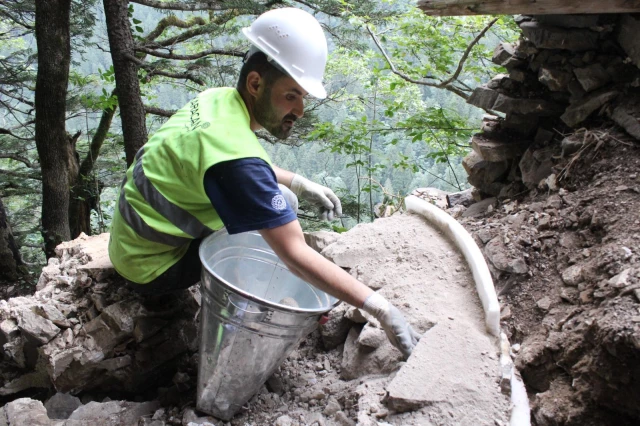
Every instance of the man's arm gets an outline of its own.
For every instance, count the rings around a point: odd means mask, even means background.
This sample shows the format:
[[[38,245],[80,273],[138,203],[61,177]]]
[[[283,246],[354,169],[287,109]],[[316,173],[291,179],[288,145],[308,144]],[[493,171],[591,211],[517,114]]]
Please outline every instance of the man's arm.
[[[362,308],[365,300],[373,291],[365,285],[357,280],[341,268],[325,258],[306,244],[299,221],[295,220],[287,224],[276,228],[259,230],[261,234],[268,244],[293,273],[314,286],[355,307]]]
[[[380,323],[392,344],[397,347],[407,359],[420,338],[419,334],[408,324],[401,312],[381,295],[375,292],[333,263],[326,259],[306,244],[299,222],[295,220],[284,225],[269,229],[261,229],[260,233],[281,260],[286,264],[290,271],[314,286],[358,308],[362,309],[375,317]]]
[[[295,173],[289,171],[278,167],[274,165],[272,165],[272,167],[276,176],[277,182],[280,184],[284,185],[289,188],[291,187],[291,183],[293,178],[295,175]]]

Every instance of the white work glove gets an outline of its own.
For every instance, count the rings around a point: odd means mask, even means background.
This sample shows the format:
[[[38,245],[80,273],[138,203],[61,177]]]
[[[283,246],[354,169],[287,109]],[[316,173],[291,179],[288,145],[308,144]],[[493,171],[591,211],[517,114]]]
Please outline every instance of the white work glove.
[[[341,203],[339,199],[331,189],[313,182],[301,176],[296,174],[291,181],[290,189],[298,197],[304,199],[318,207],[321,219],[330,221],[342,215]]]
[[[391,343],[402,352],[406,361],[420,339],[421,335],[415,331],[407,321],[399,310],[378,293],[373,292],[364,302],[363,310],[375,317],[380,323]]]

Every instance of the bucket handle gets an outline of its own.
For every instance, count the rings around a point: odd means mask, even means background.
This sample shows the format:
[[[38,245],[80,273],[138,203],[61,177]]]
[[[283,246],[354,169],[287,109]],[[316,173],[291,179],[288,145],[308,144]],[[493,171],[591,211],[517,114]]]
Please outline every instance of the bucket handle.
[[[232,295],[234,294],[225,291],[222,295],[224,301],[225,301],[227,309],[229,310],[231,314],[237,315],[247,321],[254,322],[260,322],[266,319],[270,319],[273,313],[269,311],[249,311],[242,307],[236,300],[235,304]]]

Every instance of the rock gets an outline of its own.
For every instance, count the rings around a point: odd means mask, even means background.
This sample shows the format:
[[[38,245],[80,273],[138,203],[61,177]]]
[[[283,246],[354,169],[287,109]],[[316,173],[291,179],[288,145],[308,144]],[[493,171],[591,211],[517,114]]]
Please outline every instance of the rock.
[[[548,311],[550,309],[552,302],[551,298],[547,296],[546,296],[536,302],[536,304],[540,309],[544,311]]]
[[[563,14],[561,15],[536,15],[534,18],[540,23],[545,25],[566,28],[589,28],[597,26],[601,15],[593,14],[583,14],[577,15]]]
[[[183,413],[182,420],[182,424],[188,426],[215,426],[222,422],[210,416],[206,416],[202,417],[198,416],[194,410],[188,407]]]
[[[583,273],[581,265],[572,265],[563,271],[561,275],[563,281],[566,285],[571,286],[577,286],[583,279]]]
[[[524,115],[549,116],[554,116],[564,111],[564,107],[556,103],[541,99],[515,98],[503,94],[499,94],[496,99],[493,105],[493,109],[506,113],[512,113]]]
[[[287,415],[283,415],[283,416],[278,417],[275,422],[275,426],[292,426],[293,424],[293,419]]]
[[[620,273],[610,279],[608,283],[611,287],[619,289],[626,287],[630,284],[630,276],[633,271],[631,268],[627,268]]]
[[[341,379],[349,380],[371,374],[389,374],[397,369],[403,358],[401,353],[388,342],[373,350],[370,348],[357,345],[357,341],[359,334],[359,327],[353,327],[350,332],[345,343],[341,367]]]
[[[505,120],[502,123],[502,127],[507,130],[511,130],[511,131],[525,136],[529,136],[536,132],[539,122],[539,118],[534,115],[524,115],[512,113],[507,113]]]
[[[123,401],[110,401],[105,403],[91,402],[80,407],[71,414],[68,420],[80,420],[84,422],[102,426],[127,426],[137,424],[140,417],[145,416],[150,416],[160,407],[160,403],[157,401],[138,403]]]
[[[614,109],[611,115],[611,119],[623,128],[629,134],[640,141],[640,91],[635,91],[626,95],[625,95]]]
[[[498,199],[491,197],[471,205],[462,215],[464,217],[472,217],[481,216],[488,213],[488,208],[494,206]]]
[[[9,342],[14,340],[20,335],[20,331],[18,327],[16,319],[9,318],[4,320],[0,324],[0,347]]]
[[[61,424],[61,422],[52,422],[47,415],[46,409],[43,404],[39,401],[28,398],[20,398],[6,404],[0,411],[0,425],[5,426],[56,426]]]
[[[479,86],[475,88],[471,95],[467,100],[467,103],[488,110],[492,109],[495,102],[499,95],[496,91],[483,86]]]
[[[329,397],[328,401],[323,412],[326,416],[332,416],[336,413],[342,409],[342,408],[338,401],[333,397]]]
[[[60,333],[60,329],[51,321],[41,316],[36,314],[28,308],[24,307],[19,307],[14,310],[16,316],[18,327],[22,333],[30,339],[35,345],[44,345]]]
[[[590,92],[599,88],[608,83],[611,79],[604,67],[601,64],[597,63],[584,68],[578,68],[574,69],[574,73],[582,87],[586,92]]]
[[[499,179],[506,174],[509,169],[509,163],[506,161],[493,162],[484,160],[481,155],[475,151],[471,151],[463,160],[462,164],[468,175],[468,180],[473,186],[480,187],[487,185]]]
[[[505,141],[490,139],[481,134],[475,134],[471,140],[471,144],[474,151],[480,155],[481,159],[493,163],[505,162],[512,159],[517,158],[523,154],[531,143],[531,140],[521,140]],[[478,159],[470,158],[472,160],[477,164]]]
[[[371,326],[371,324],[367,323],[362,330],[356,341],[356,344],[362,347],[376,349],[381,346],[386,342],[387,338],[385,333],[382,329],[375,327]]]
[[[538,80],[552,91],[566,91],[569,83],[573,77],[570,73],[561,70],[543,66],[539,69],[538,76]]]
[[[350,330],[354,323],[348,319],[345,315],[349,307],[346,303],[342,303],[332,310],[329,314],[329,320],[320,326],[320,331],[324,348],[327,350],[333,349],[344,343]]]
[[[67,393],[58,392],[44,403],[49,419],[68,419],[71,414],[79,407],[82,405],[80,399]]]
[[[515,50],[513,44],[509,43],[502,42],[495,48],[493,54],[492,58],[492,62],[498,65],[505,66],[505,64],[512,64],[516,58]]]
[[[640,69],[640,42],[637,35],[640,34],[640,18],[638,15],[626,14],[621,16],[618,26],[618,36],[617,40],[631,60]]]
[[[552,158],[552,151],[548,149],[533,150],[529,147],[520,160],[519,165],[522,175],[522,180],[523,184],[530,188],[536,187],[541,180],[549,176],[552,172],[553,161]]]
[[[472,188],[459,192],[447,194],[446,198],[447,200],[447,204],[449,208],[459,205],[466,207],[469,207],[474,202],[472,192]]]
[[[575,134],[573,134],[566,137],[561,141],[562,155],[565,158],[579,151],[584,145],[584,139]]]
[[[343,411],[338,411],[334,416],[336,423],[341,426],[356,426],[356,422],[349,418]]]
[[[598,41],[599,37],[598,33],[590,30],[574,29],[570,30],[556,27],[543,25],[534,21],[520,23],[519,26],[526,37],[539,49],[556,49],[574,51],[596,50],[598,47]]]
[[[283,395],[285,391],[284,385],[282,381],[278,376],[274,375],[272,375],[266,382],[266,386],[269,391],[278,395]]]
[[[595,111],[608,102],[612,101],[619,95],[619,91],[596,91],[591,95],[581,100],[571,104],[562,115],[561,118],[564,123],[571,127],[575,127],[582,122]]]
[[[527,273],[528,269],[525,261],[521,254],[511,253],[509,249],[504,244],[501,237],[496,237],[487,243],[484,249],[484,253],[487,258],[495,268],[501,271],[519,274],[523,274]]]
[[[318,231],[309,233],[306,232],[304,233],[305,241],[309,246],[315,250],[320,253],[326,247],[335,242],[339,239],[340,235],[339,233],[326,231]]]

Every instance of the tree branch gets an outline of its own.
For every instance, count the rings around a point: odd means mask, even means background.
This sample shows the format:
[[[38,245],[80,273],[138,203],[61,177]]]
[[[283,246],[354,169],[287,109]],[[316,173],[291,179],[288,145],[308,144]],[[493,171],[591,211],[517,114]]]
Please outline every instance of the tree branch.
[[[184,11],[188,11],[211,10],[215,11],[232,9],[235,6],[225,4],[223,0],[199,2],[192,3],[186,2],[165,2],[154,0],[131,0],[129,2],[159,9],[177,10]]]
[[[24,157],[18,155],[10,154],[0,154],[0,158],[11,159],[20,162],[24,164],[28,167],[33,169],[37,169],[40,165],[37,163],[33,163],[28,159]]]
[[[139,67],[144,69],[148,71],[149,75],[148,77],[152,77],[154,75],[159,75],[164,76],[169,78],[190,80],[199,85],[204,86],[206,83],[201,79],[189,73],[173,73],[157,69],[156,69],[154,65],[145,62],[131,55],[126,55],[126,58],[137,64]]]
[[[244,57],[245,53],[239,51],[219,49],[211,49],[188,55],[184,55],[169,53],[162,53],[150,48],[144,47],[136,47],[135,51],[139,52],[144,53],[151,56],[158,57],[166,59],[181,60],[192,60],[201,58],[206,56],[213,55],[222,55],[238,57]]]
[[[2,174],[8,176],[16,177],[22,179],[29,179],[40,180],[41,182],[42,178],[41,175],[33,173],[28,174],[20,173],[9,170],[0,169],[0,174]]]
[[[145,105],[144,107],[146,113],[160,116],[169,118],[170,117],[177,111],[173,110],[166,110],[159,108]]]
[[[145,40],[150,41],[154,40],[162,34],[167,28],[171,27],[186,28],[190,28],[196,25],[206,25],[206,23],[202,17],[195,17],[187,21],[183,21],[172,15],[164,18],[159,21],[155,29],[145,36]]]
[[[460,60],[457,68],[453,75],[448,79],[442,82],[441,84],[443,87],[447,85],[457,79],[461,72],[464,64],[470,53],[472,49],[480,40],[492,26],[496,23],[499,18],[493,18],[485,27],[475,38],[468,46]]]
[[[446,80],[436,83],[434,83],[422,80],[416,80],[401,72],[397,69],[384,49],[377,37],[368,25],[366,27],[374,42],[382,54],[389,65],[392,72],[410,83],[443,89],[450,91],[466,100],[470,97],[460,89],[450,84],[458,78],[463,68],[464,64],[472,49],[492,26],[497,22],[498,18],[495,18],[487,24],[484,28],[467,47],[460,60],[457,68],[453,75]]]

